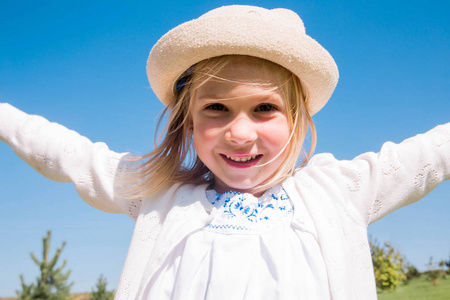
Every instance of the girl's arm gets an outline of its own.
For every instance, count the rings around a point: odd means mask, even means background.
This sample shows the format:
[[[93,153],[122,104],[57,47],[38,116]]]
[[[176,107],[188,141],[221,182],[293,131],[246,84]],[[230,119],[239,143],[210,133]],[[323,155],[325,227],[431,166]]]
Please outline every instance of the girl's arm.
[[[312,166],[321,166],[321,176],[326,177],[333,182],[343,195],[362,217],[366,224],[372,223],[394,210],[414,202],[422,198],[443,181],[450,179],[450,123],[444,125],[440,125],[426,133],[408,139],[399,144],[388,142],[383,145],[379,153],[365,153],[350,161],[337,161],[331,154],[319,155],[310,162]]]
[[[72,182],[80,196],[90,205],[103,211],[114,213],[125,213],[135,219],[139,201],[133,200],[126,200],[120,197],[121,184],[119,180],[130,168],[130,163],[122,159],[128,154],[111,152],[105,143],[94,143],[75,132],[55,123],[51,123],[42,117],[33,115],[28,115],[8,104],[0,103],[0,141],[8,143],[15,153],[41,174],[53,180],[61,182]]]

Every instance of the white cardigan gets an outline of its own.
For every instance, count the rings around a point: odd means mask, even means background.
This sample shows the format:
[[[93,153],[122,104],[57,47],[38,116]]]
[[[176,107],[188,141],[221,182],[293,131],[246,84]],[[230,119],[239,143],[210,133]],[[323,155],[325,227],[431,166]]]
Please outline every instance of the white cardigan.
[[[399,144],[385,143],[379,153],[365,153],[350,161],[338,161],[330,154],[319,154],[282,184],[295,207],[292,225],[301,230],[312,233],[320,245],[327,270],[332,299],[377,299],[370,251],[367,238],[367,226],[396,209],[414,202],[422,198],[442,181],[450,179],[450,123],[437,127],[425,134],[415,136]],[[139,299],[146,282],[158,268],[176,244],[190,233],[204,227],[211,218],[212,206],[206,199],[205,193],[206,185],[197,186],[182,184],[170,186],[151,196],[133,200],[124,200],[119,197],[119,178],[131,168],[130,163],[122,159],[128,154],[111,152],[104,143],[92,143],[86,138],[55,123],[51,123],[39,116],[30,116],[7,104],[0,104],[0,140],[8,143],[17,154],[41,174],[53,180],[73,183],[80,196],[90,205],[106,212],[124,213],[136,220],[136,225],[117,291],[115,299]]]

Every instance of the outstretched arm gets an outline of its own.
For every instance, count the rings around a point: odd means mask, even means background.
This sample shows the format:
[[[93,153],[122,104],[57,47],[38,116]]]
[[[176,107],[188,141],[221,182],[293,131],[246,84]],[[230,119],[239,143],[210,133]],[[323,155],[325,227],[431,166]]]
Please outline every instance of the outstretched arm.
[[[342,195],[342,199],[348,200],[345,205],[351,205],[354,209],[348,210],[358,212],[359,218],[367,225],[374,222],[394,210],[412,203],[422,198],[443,181],[450,179],[450,123],[436,127],[425,134],[420,134],[397,144],[390,142],[385,143],[379,153],[365,153],[352,160],[337,161],[331,154],[324,154],[318,155],[312,159],[309,165],[316,178],[322,182],[328,182],[335,196]]]
[[[89,204],[103,211],[115,213],[126,213],[132,217],[136,218],[134,207],[138,204],[131,200],[126,200],[120,197],[120,191],[123,187],[118,179],[130,169],[130,163],[125,160],[127,153],[116,153],[112,151],[103,143],[93,143],[88,139],[75,132],[55,123],[51,123],[42,117],[33,115],[29,115],[8,104],[0,103],[0,141],[8,143],[15,153],[41,174],[53,180],[63,182],[72,182],[80,196]]]
[[[355,200],[355,204],[368,215],[368,223],[372,223],[394,210],[419,200],[425,196],[443,181],[450,179],[450,123],[436,127],[428,132],[408,139],[399,144],[385,143],[379,153],[375,155],[362,156],[357,164],[366,164],[365,172],[372,173],[368,179],[376,183],[373,190],[367,189],[367,193],[364,197],[373,197],[369,207],[361,206],[358,202],[362,199]],[[365,184],[370,186],[371,182],[361,182]]]

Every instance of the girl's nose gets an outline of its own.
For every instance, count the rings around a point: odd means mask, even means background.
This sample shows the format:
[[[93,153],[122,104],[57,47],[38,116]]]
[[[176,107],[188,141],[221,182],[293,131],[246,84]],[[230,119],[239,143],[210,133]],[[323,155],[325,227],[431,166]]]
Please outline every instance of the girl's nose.
[[[256,124],[251,120],[247,117],[240,116],[242,117],[237,118],[230,123],[225,134],[225,138],[229,141],[236,144],[243,144],[250,143],[256,140],[257,138]]]

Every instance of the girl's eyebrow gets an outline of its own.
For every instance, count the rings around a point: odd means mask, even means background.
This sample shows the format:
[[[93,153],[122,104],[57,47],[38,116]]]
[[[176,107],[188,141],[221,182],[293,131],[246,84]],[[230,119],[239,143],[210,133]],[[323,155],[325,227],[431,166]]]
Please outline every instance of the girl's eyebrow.
[[[261,102],[268,101],[285,102],[283,98],[280,94],[276,93],[271,93],[272,90],[265,90],[258,92],[239,95],[237,96],[227,97],[227,93],[221,94],[215,93],[214,91],[203,94],[197,94],[197,100],[208,101],[225,101],[229,100],[240,99],[251,96],[255,97],[254,101],[259,100],[261,100]]]
[[[208,102],[212,102],[220,100],[224,100],[219,98],[216,95],[212,94],[204,94],[206,95],[198,96],[196,98],[197,101]]]
[[[211,103],[223,101],[239,100],[240,99],[245,98],[245,96],[229,97],[218,97],[206,95],[201,97],[197,97],[196,100],[202,103]],[[279,105],[280,106],[284,106],[285,102],[281,96],[279,97],[269,96],[271,97],[262,97],[259,99],[246,100],[244,101],[249,101],[256,102],[259,104],[266,103],[270,104],[270,103]]]

